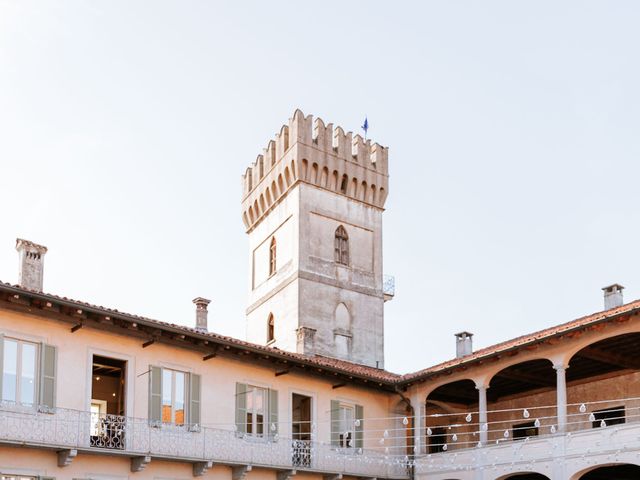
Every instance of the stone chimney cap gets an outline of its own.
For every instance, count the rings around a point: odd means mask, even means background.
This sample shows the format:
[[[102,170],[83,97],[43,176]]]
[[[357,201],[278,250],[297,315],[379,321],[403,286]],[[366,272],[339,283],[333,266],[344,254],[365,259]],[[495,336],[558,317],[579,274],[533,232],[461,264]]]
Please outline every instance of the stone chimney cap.
[[[206,308],[211,302],[211,300],[201,297],[196,297],[192,302],[198,306],[203,306]]]
[[[603,291],[607,293],[619,291],[623,290],[625,287],[617,283],[615,283],[613,284],[602,288]]]
[[[16,238],[16,250],[20,250],[24,248],[31,248],[35,250],[39,253],[44,254],[48,251],[47,247],[35,243],[31,241],[19,238]]]

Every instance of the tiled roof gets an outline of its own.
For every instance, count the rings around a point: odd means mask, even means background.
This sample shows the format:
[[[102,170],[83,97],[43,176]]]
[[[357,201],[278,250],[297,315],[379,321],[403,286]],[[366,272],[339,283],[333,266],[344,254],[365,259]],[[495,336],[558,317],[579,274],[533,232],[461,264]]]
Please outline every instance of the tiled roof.
[[[469,365],[480,360],[528,345],[600,322],[633,312],[640,309],[640,299],[619,307],[599,312],[559,325],[545,329],[481,349],[469,355],[444,362],[413,373],[399,375],[385,370],[319,355],[312,356],[290,352],[271,347],[256,344],[215,333],[202,333],[193,328],[118,311],[113,309],[47,293],[42,293],[0,281],[0,290],[8,290],[15,293],[21,292],[56,302],[62,302],[75,307],[81,307],[132,321],[141,322],[178,332],[182,332],[207,339],[215,343],[242,348],[259,353],[263,353],[303,365],[326,369],[379,383],[388,387],[405,385],[420,379],[424,379],[464,365]]]
[[[388,385],[394,384],[401,376],[385,370],[319,355],[313,356],[290,352],[241,340],[231,337],[211,332],[203,333],[191,327],[157,320],[142,316],[127,313],[114,309],[76,300],[70,298],[28,289],[0,281],[0,289],[9,289],[13,292],[22,292],[56,302],[62,302],[86,309],[90,309],[101,313],[126,319],[133,321],[145,323],[167,328],[173,331],[179,331],[204,338],[216,343],[233,346],[259,352],[266,353],[273,357],[278,357],[311,366],[330,369],[376,382],[381,382]]]
[[[529,334],[481,349],[469,355],[460,358],[456,358],[416,372],[403,375],[401,378],[402,383],[410,382],[417,379],[428,377],[446,370],[474,362],[487,357],[528,345],[539,342],[545,339],[566,333],[570,331],[582,328],[586,326],[617,317],[634,311],[640,309],[640,299],[618,307],[599,312],[573,320],[569,322],[548,328]]]

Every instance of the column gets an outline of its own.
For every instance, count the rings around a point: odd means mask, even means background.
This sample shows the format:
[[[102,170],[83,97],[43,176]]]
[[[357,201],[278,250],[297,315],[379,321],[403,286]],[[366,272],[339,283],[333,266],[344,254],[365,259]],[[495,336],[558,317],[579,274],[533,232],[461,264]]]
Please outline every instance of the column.
[[[479,395],[478,406],[479,404],[479,438],[482,445],[486,445],[488,441],[488,426],[486,426],[488,422],[487,407],[487,395],[486,395],[488,387],[487,385],[482,384],[480,385],[476,385]]]
[[[567,423],[567,401],[566,378],[566,368],[569,368],[563,364],[554,364],[553,368],[556,370],[556,379],[557,401],[557,418],[558,426],[557,430],[560,432],[565,432]]]
[[[418,455],[422,453],[423,439],[422,440],[423,408],[425,404],[422,394],[417,394],[411,397],[411,402],[413,409],[414,416],[413,421],[413,430],[414,454]]]

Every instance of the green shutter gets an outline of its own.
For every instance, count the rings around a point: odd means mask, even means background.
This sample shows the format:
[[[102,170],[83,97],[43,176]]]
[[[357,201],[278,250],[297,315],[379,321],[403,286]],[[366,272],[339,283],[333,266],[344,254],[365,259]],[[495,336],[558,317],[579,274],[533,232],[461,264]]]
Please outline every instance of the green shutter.
[[[45,407],[45,411],[51,411],[55,408],[56,396],[56,378],[57,350],[55,346],[42,343],[41,346],[41,359],[39,405],[41,407]]]
[[[160,424],[162,420],[162,367],[150,366],[149,375],[149,420],[152,422],[156,422]]]
[[[236,383],[236,396],[235,400],[236,404],[236,416],[235,416],[237,431],[238,432],[243,434],[246,433],[246,403],[247,385],[240,383]]]
[[[190,394],[189,417],[189,423],[192,425],[199,425],[201,422],[201,376],[196,374],[190,374]]]
[[[363,413],[363,406],[359,405],[355,405],[355,418],[360,422],[356,422],[355,431],[355,448],[363,448],[363,430],[364,426]]]
[[[4,373],[3,367],[4,353],[4,334],[0,334],[0,400],[1,402],[3,398],[2,389],[2,384]]]
[[[275,438],[275,435],[277,435],[279,430],[278,419],[278,391],[276,390],[268,389],[269,415],[268,425],[270,438]],[[275,429],[272,428],[275,426]]]
[[[331,403],[330,417],[331,419],[331,435],[330,437],[332,446],[336,447],[340,447],[340,434],[339,430],[340,426],[339,416],[340,412],[340,404],[337,400],[332,400]]]

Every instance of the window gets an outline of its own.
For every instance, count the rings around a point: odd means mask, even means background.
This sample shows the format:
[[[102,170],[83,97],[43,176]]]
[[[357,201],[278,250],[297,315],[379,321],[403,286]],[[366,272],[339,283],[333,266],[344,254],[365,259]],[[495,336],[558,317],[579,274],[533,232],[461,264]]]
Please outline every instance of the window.
[[[275,325],[274,318],[273,314],[270,314],[268,318],[267,327],[267,343],[269,343],[275,341]]]
[[[169,369],[162,369],[162,423],[172,423],[178,425],[184,425],[185,421],[186,387],[186,373]]]
[[[265,429],[265,425],[266,411],[265,407],[266,403],[266,389],[258,387],[248,386],[246,397],[247,410],[246,413],[246,434],[261,437],[264,435]]]
[[[363,407],[359,405],[338,401],[331,401],[331,442],[333,446],[341,448],[362,448],[363,444]]]
[[[529,437],[538,436],[538,429],[535,425],[535,422],[527,422],[513,425],[512,430],[512,438],[515,440],[524,439]]]
[[[335,231],[334,247],[335,253],[335,262],[339,264],[345,265],[349,265],[349,242],[348,235],[344,227],[341,224]]]
[[[612,407],[605,409],[593,412],[595,420],[592,423],[592,428],[598,428],[602,426],[607,426],[612,425],[621,424],[625,423],[625,410],[624,406],[619,406],[617,407]],[[606,423],[602,424],[603,420]]]
[[[276,241],[275,237],[272,237],[270,245],[269,262],[269,275],[271,275],[275,274],[276,270]]]
[[[36,386],[37,372],[38,347],[37,344],[14,339],[6,339],[4,341],[2,387],[2,400],[27,405],[34,405],[37,401],[37,390]]]

